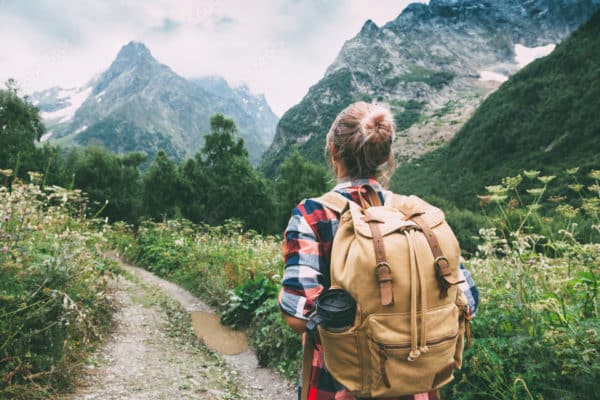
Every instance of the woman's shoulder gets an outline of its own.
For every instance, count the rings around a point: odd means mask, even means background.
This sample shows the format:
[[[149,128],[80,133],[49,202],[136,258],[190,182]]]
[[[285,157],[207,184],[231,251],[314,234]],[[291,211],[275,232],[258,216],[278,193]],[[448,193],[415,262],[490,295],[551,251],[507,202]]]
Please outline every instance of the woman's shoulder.
[[[309,198],[304,199],[292,210],[292,214],[288,225],[287,230],[298,230],[306,224],[315,234],[325,225],[338,220],[339,216],[333,211],[324,205],[319,199],[319,197]]]

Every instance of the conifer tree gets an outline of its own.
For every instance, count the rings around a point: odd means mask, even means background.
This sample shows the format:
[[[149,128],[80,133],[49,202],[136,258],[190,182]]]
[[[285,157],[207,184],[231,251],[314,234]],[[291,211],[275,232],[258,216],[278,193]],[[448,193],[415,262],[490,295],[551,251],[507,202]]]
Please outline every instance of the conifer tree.
[[[172,218],[179,215],[178,199],[181,189],[180,178],[174,162],[162,150],[158,152],[152,164],[143,176],[143,204],[144,216],[156,219]]]
[[[29,170],[33,170],[36,158],[36,150],[35,143],[40,140],[45,128],[39,115],[39,110],[26,99],[22,99],[19,95],[17,86],[14,80],[10,79],[6,84],[6,90],[0,90],[0,168],[12,169],[20,176],[25,176]]]
[[[201,163],[206,179],[206,210],[205,221],[211,224],[222,224],[226,219],[235,218],[242,220],[247,227],[263,231],[268,230],[272,225],[272,216],[275,211],[274,195],[266,179],[259,174],[251,165],[243,139],[236,137],[237,129],[234,122],[221,114],[217,114],[211,118],[211,133],[205,136],[205,144],[201,151]]]

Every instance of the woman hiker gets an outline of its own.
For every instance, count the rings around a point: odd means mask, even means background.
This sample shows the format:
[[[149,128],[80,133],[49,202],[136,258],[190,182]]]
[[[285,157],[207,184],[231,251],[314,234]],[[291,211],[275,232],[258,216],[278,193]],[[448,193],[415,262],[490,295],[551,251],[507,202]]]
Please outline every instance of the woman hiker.
[[[395,166],[395,161],[392,149],[395,131],[392,115],[388,109],[381,105],[358,102],[349,106],[338,115],[327,134],[325,150],[325,157],[329,162],[337,181],[334,191],[359,204],[362,185],[371,185],[383,203],[388,192],[384,189]],[[279,304],[288,325],[300,334],[305,334],[308,316],[314,311],[316,298],[328,287],[332,242],[338,226],[340,216],[313,199],[305,199],[294,209],[284,236],[285,244],[284,248],[285,270],[282,289],[279,296]],[[356,398],[332,377],[324,362],[322,347],[318,345],[305,347],[305,351],[312,352],[312,358],[309,385],[305,390],[308,400],[350,400]],[[460,275],[465,282],[460,285],[468,300],[470,312],[474,315],[478,301],[477,291],[468,272],[461,268]],[[438,389],[429,392],[385,399],[390,400],[439,400]],[[303,389],[299,386],[298,393],[299,399]]]

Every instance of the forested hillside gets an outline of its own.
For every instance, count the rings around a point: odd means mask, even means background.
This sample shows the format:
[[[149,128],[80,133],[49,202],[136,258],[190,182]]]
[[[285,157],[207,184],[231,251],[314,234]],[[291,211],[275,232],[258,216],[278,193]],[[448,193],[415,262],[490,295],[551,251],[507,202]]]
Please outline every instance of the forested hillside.
[[[596,13],[588,23],[562,43],[552,54],[529,65],[505,83],[481,105],[474,115],[448,146],[427,155],[418,160],[400,167],[393,178],[392,187],[396,191],[438,196],[453,201],[457,206],[473,208],[477,203],[476,195],[484,192],[484,186],[493,184],[503,177],[520,173],[525,169],[541,169],[545,174],[556,175],[568,168],[578,166],[585,171],[600,166],[600,51],[600,13]]]
[[[485,97],[526,63],[523,59],[536,49],[545,48],[548,52],[571,32],[587,21],[600,4],[595,0],[570,1],[566,0],[431,0],[428,4],[414,3],[405,8],[397,18],[380,27],[369,19],[357,35],[346,42],[322,79],[310,88],[304,98],[283,115],[278,125],[274,140],[262,159],[261,168],[268,176],[277,177],[280,164],[295,150],[312,161],[324,164],[322,152],[327,131],[336,115],[352,102],[360,100],[384,102],[389,105],[395,117],[398,133],[394,146],[399,161],[404,163],[446,144],[469,118]]]

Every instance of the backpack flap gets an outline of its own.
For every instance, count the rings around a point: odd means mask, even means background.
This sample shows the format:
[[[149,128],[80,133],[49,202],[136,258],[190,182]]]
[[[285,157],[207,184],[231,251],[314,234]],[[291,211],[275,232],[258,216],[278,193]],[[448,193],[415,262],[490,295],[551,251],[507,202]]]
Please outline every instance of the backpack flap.
[[[376,221],[382,236],[386,236],[391,233],[413,228],[418,227],[416,223],[412,221],[404,219],[404,215],[395,209],[387,207],[371,207],[365,210],[354,203],[350,204],[350,212],[353,222],[355,231],[361,235],[368,238],[373,238],[373,234],[368,222]]]
[[[422,199],[414,195],[408,196],[398,195],[390,192],[386,197],[385,206],[399,210],[405,217],[405,219],[409,219],[414,216],[420,215],[422,220],[431,228],[433,228],[445,221],[445,214],[438,208],[433,206]]]

